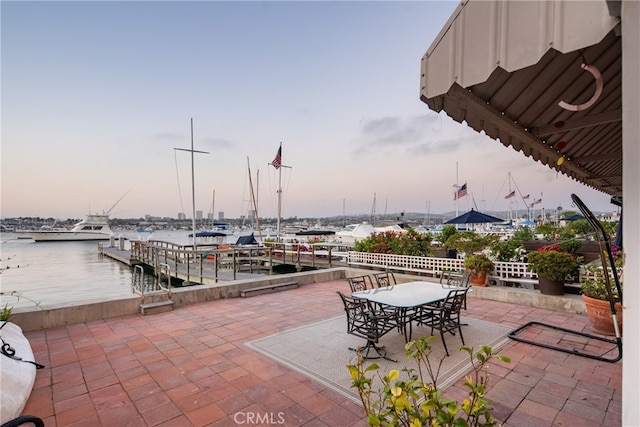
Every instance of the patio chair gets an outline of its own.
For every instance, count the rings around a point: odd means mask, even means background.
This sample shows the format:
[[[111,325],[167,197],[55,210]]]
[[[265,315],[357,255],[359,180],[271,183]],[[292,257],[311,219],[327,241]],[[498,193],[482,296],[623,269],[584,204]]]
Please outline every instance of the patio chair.
[[[438,330],[445,349],[446,355],[449,356],[448,350],[444,336],[445,331],[455,336],[457,330],[460,335],[463,346],[464,344],[464,338],[462,332],[460,318],[460,312],[465,302],[468,289],[452,289],[445,300],[438,305],[421,307],[421,313],[417,323],[431,328],[431,334],[433,335],[434,330]]]
[[[440,277],[440,281],[441,285],[445,288],[470,288],[470,282],[471,274],[467,272],[459,271],[457,272],[450,272],[446,273],[446,280],[443,280],[444,274]],[[463,308],[467,311],[466,293]]]
[[[467,272],[460,271],[458,272],[449,272],[446,276],[446,280],[443,281],[442,276],[440,283],[445,287],[460,287],[465,288],[469,287],[471,274]]]
[[[397,314],[393,313],[388,313],[379,310],[375,310],[368,300],[346,296],[342,292],[337,291],[343,303],[347,318],[347,333],[367,340],[366,345],[356,348],[348,348],[351,350],[360,353],[364,359],[377,359],[382,358],[396,362],[387,356],[384,346],[378,346],[379,339],[390,331],[398,328]],[[375,355],[370,355],[371,350],[375,351]]]
[[[376,284],[378,288],[383,287],[393,286],[397,284],[397,282],[393,273],[394,272],[389,272],[385,271],[385,272],[374,273],[373,276],[375,280]]]
[[[351,277],[347,278],[349,284],[352,292],[356,292],[363,291],[369,289],[373,289],[373,284],[370,275],[362,275],[360,276]]]

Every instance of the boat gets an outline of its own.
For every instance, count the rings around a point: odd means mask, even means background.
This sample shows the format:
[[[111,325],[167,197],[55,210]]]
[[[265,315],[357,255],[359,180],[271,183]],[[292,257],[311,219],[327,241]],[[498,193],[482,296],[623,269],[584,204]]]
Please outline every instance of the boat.
[[[347,224],[344,228],[340,230],[335,233],[335,238],[338,242],[345,243],[354,243],[359,240],[365,239],[369,237],[376,232],[375,228],[371,224],[367,222],[361,222],[363,223],[351,224]]]
[[[50,241],[95,241],[108,240],[114,235],[109,224],[109,216],[111,212],[126,195],[129,192],[125,192],[109,210],[100,214],[88,214],[85,219],[77,223],[70,229],[45,226],[38,230],[26,230],[21,233],[22,238],[32,238],[35,242]]]
[[[109,224],[109,214],[88,214],[85,219],[75,224],[71,229],[67,229],[56,227],[44,227],[38,230],[25,230],[21,232],[20,238],[30,238],[37,242],[48,241],[92,241],[109,240],[113,234]]]

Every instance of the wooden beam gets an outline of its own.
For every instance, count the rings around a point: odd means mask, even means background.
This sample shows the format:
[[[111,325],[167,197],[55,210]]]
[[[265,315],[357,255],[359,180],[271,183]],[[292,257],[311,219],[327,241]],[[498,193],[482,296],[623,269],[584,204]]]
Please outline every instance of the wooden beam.
[[[572,161],[579,164],[586,163],[601,162],[614,160],[618,160],[622,159],[622,152],[615,152],[611,153],[605,153],[590,155],[589,156],[575,157],[571,158]]]
[[[564,122],[560,122],[543,126],[533,128],[532,133],[538,137],[549,135],[559,132],[567,131],[585,128],[613,122],[622,121],[622,110],[619,109],[603,113],[587,116]]]

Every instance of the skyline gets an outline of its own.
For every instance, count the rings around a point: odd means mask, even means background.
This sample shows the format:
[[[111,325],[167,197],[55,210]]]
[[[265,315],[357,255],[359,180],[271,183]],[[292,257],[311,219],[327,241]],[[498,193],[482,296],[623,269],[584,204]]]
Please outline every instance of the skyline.
[[[196,209],[207,215],[215,201],[215,215],[222,210],[228,219],[246,215],[250,208],[247,163],[251,165],[253,184],[257,184],[259,216],[277,216],[278,172],[282,172],[282,217],[328,217],[371,213],[376,199],[376,212],[421,212],[435,214],[456,210],[455,185],[467,184],[467,195],[459,200],[458,210],[507,211],[511,189],[504,184],[509,172],[518,186],[517,194],[540,198],[545,208],[572,210],[570,194],[575,192],[593,211],[616,212],[609,196],[589,188],[431,109],[419,100],[420,60],[459,2],[1,2],[2,30],[2,217],[40,216],[64,219],[107,210],[126,193],[111,215],[119,219],[152,216],[176,217],[179,211],[191,217],[191,157],[175,148],[190,149],[190,119],[194,124],[194,149],[211,153],[195,155]],[[269,166],[282,142],[282,169]]]

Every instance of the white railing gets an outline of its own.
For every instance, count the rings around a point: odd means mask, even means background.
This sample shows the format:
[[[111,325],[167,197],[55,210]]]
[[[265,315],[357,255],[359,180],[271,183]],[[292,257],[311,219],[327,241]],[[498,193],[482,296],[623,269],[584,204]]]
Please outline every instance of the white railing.
[[[512,282],[519,283],[521,287],[533,288],[536,283],[538,283],[538,278],[537,274],[530,271],[528,271],[528,263],[518,262],[500,262],[496,261],[494,264],[494,269],[489,278],[496,281],[498,285],[503,285],[507,282]]]
[[[440,277],[445,271],[459,271],[464,270],[464,259],[439,258],[359,252],[348,251],[347,261],[349,265],[384,269],[391,270],[428,274],[434,277]],[[518,283],[521,287],[532,288],[538,283],[538,275],[528,270],[528,263],[520,262],[505,262],[495,261],[493,271],[487,278],[499,286],[508,283]],[[588,274],[582,265],[577,281]],[[618,275],[622,278],[622,269],[618,269]]]
[[[443,271],[458,271],[464,269],[464,260],[460,259],[426,257],[376,253],[358,252],[349,251],[347,261],[349,265],[398,270],[413,272],[430,274],[439,277]]]
[[[445,271],[459,271],[464,270],[464,259],[426,257],[372,253],[349,251],[348,256],[348,265],[371,267],[383,269],[428,274],[439,278]],[[528,263],[514,262],[494,262],[494,269],[488,279],[496,282],[497,285],[503,285],[507,282],[519,283],[524,287],[531,287],[538,282],[537,275],[527,270]]]

